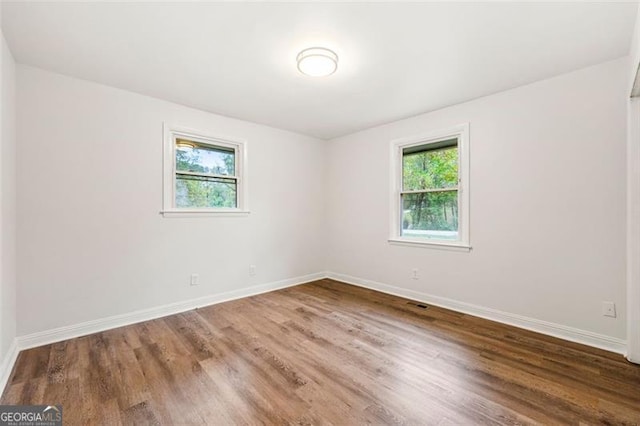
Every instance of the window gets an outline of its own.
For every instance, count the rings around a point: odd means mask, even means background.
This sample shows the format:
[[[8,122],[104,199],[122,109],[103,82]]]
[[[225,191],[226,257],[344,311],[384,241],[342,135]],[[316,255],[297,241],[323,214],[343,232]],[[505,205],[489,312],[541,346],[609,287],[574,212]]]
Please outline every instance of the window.
[[[468,125],[463,125],[426,136],[399,140],[392,143],[393,178],[392,209],[392,227],[390,241],[394,242],[430,246],[450,246],[469,249],[469,226],[468,155],[467,151],[468,139]]]
[[[222,138],[207,136],[200,132],[173,127],[165,126],[165,160],[164,214],[184,213],[201,214],[247,213],[246,208],[245,180],[243,176],[246,172],[245,152],[246,152],[245,142],[232,141]]]

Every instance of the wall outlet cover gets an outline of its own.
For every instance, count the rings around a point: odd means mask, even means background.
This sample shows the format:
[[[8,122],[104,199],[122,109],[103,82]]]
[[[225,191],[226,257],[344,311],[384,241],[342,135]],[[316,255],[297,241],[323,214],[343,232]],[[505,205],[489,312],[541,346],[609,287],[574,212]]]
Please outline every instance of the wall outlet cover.
[[[616,311],[615,304],[614,302],[604,301],[602,304],[602,315],[615,318],[616,316]]]
[[[195,286],[200,284],[199,277],[200,279],[199,274],[191,274],[190,280],[190,284],[191,286]]]

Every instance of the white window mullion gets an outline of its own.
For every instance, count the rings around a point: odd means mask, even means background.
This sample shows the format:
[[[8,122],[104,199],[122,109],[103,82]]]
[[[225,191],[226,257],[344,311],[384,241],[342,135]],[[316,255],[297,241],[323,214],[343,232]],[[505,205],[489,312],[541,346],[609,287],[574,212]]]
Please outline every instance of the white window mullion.
[[[176,171],[175,174],[178,175],[192,176],[196,176],[215,179],[233,179],[237,180],[239,176],[233,175],[225,175],[211,174],[199,172],[183,171]]]
[[[431,189],[415,190],[401,191],[401,194],[410,194],[427,193],[448,192],[459,191],[459,187],[451,187],[449,188],[435,188]]]

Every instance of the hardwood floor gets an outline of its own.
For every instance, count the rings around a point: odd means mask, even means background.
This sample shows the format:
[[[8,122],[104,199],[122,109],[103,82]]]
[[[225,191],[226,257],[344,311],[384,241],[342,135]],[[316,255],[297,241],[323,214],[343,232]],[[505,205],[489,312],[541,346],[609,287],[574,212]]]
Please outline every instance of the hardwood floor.
[[[622,356],[435,307],[421,309],[407,300],[327,280],[208,307],[21,352],[1,402],[5,404],[62,404],[65,424],[337,424],[400,424],[431,425],[505,424],[640,424],[640,367],[626,362]]]

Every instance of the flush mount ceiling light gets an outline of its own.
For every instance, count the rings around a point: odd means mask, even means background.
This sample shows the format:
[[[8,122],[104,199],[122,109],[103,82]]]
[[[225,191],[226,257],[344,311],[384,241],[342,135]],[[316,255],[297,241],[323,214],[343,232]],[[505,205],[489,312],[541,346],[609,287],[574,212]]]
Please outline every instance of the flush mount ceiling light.
[[[318,47],[313,47],[302,50],[297,56],[297,66],[300,72],[308,76],[317,77],[328,76],[332,74],[337,70],[338,58],[337,54],[329,49]]]

